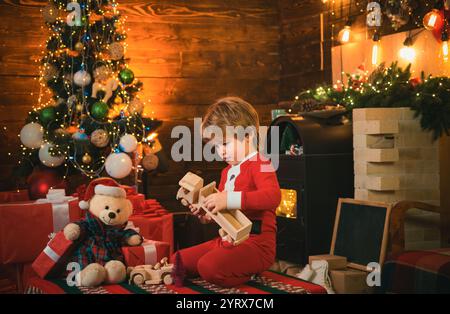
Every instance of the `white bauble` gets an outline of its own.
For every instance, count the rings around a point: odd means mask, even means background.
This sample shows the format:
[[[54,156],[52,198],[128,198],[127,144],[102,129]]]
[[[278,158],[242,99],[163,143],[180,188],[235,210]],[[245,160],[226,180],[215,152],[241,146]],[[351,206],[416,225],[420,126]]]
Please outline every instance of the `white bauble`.
[[[39,158],[40,160],[45,166],[50,167],[57,167],[63,164],[64,160],[65,160],[65,156],[61,155],[62,156],[54,156],[50,155],[49,149],[53,147],[54,146],[50,143],[46,143],[40,148],[39,153]]]
[[[81,87],[84,87],[90,84],[91,82],[91,76],[87,71],[81,70],[74,74],[74,76],[73,80],[75,84]]]
[[[125,152],[129,153],[134,152],[137,148],[138,142],[135,136],[134,136],[130,134],[125,134],[125,135],[121,137],[119,144],[120,149]]]
[[[107,158],[105,162],[105,169],[109,176],[113,177],[111,178],[121,179],[129,175],[132,169],[132,160],[127,154],[123,153],[111,153]]]
[[[34,149],[39,148],[43,143],[44,128],[38,123],[27,123],[22,129],[20,133],[20,139],[23,145],[28,148]]]

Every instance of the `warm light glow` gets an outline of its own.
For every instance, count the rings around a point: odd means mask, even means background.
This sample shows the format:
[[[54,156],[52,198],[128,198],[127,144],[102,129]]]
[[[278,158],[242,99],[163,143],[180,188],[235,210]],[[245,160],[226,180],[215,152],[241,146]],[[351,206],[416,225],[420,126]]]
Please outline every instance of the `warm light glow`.
[[[338,35],[339,41],[343,44],[347,43],[350,41],[351,31],[351,27],[348,25],[346,25],[339,33]]]
[[[448,61],[449,51],[448,45],[448,41],[443,41],[442,44],[442,53],[444,61],[446,62]]]
[[[159,133],[153,132],[155,133],[151,133],[146,139],[147,142],[151,142],[152,141],[156,138],[157,138],[158,134]]]
[[[405,60],[409,62],[413,62],[415,58],[416,54],[415,49],[409,46],[404,46],[404,47],[400,49],[399,54],[400,57]]]
[[[297,214],[297,194],[296,190],[288,189],[280,189],[281,191],[281,200],[280,204],[276,210],[276,215],[279,216],[283,216],[289,218],[296,218]]]
[[[433,9],[425,15],[423,19],[423,23],[424,27],[428,30],[438,29],[442,27],[443,23],[443,16],[439,10],[435,9]]]
[[[378,62],[379,58],[379,49],[380,51],[379,42],[377,41],[373,43],[372,50],[372,65],[376,65],[380,62]]]

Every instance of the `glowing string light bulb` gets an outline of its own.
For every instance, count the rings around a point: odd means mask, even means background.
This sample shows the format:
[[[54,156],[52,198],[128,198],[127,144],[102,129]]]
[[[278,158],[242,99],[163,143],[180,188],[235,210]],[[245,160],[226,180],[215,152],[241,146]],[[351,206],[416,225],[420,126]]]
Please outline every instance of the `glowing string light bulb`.
[[[380,37],[378,33],[376,31],[373,36],[372,56],[371,61],[372,65],[376,66],[379,62],[380,48],[379,41],[380,43]]]
[[[399,56],[403,59],[411,63],[412,62],[413,62],[416,56],[416,54],[415,50],[412,46],[412,39],[409,35],[405,40],[404,43],[404,47],[401,48],[399,52]]]

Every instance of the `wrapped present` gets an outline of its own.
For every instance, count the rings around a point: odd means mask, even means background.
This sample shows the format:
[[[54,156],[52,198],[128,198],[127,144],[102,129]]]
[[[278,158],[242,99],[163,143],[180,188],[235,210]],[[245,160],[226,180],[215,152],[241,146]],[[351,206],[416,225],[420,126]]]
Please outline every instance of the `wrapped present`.
[[[21,263],[32,262],[41,252],[46,245],[50,234],[58,232],[62,229],[70,222],[79,220],[82,216],[82,212],[78,205],[78,199],[71,197],[63,196],[57,192],[50,192],[46,199],[34,201],[0,204],[0,263],[6,264],[13,263]]]
[[[145,201],[145,196],[142,194],[136,194],[128,195],[127,193],[127,199],[130,200],[133,206],[133,212],[136,213],[140,213],[144,211],[146,206]]]
[[[166,242],[148,240],[144,240],[144,241],[140,246],[128,247],[123,247],[122,252],[124,256],[126,266],[150,265],[154,265],[158,262],[165,257],[169,258],[170,254],[170,244]]]
[[[47,245],[32,264],[32,267],[35,273],[42,278],[48,278],[60,274],[65,268],[65,261],[67,257],[71,254],[73,249],[75,246],[75,242],[66,239],[63,231],[60,231],[49,241]]]
[[[17,190],[15,191],[10,191],[0,192],[0,204],[15,202],[29,201],[29,194],[27,190]]]
[[[135,226],[137,230],[144,238],[157,241],[161,241],[169,243],[170,247],[170,252],[173,252],[174,235],[173,234],[173,215],[166,212],[167,211],[157,213],[156,211],[150,213],[148,212],[141,214],[135,214],[129,217],[129,221]]]

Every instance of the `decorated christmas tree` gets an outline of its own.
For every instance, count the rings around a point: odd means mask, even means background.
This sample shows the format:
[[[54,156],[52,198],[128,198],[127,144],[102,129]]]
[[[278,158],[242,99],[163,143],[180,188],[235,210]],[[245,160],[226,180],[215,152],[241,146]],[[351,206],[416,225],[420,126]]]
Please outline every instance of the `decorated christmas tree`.
[[[158,168],[158,153],[161,149],[155,131],[162,122],[143,115],[145,103],[138,96],[143,84],[136,78],[125,57],[126,47],[126,35],[122,18],[115,0],[50,0],[48,5],[42,9],[43,18],[49,31],[49,37],[45,44],[45,51],[40,63],[40,91],[36,106],[30,112],[25,125],[20,133],[23,152],[16,174],[20,176],[29,176],[33,169],[55,168],[65,176],[79,172],[90,178],[107,175],[117,179],[128,177],[143,167],[149,171]]]

